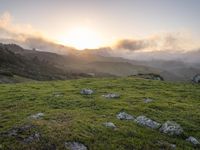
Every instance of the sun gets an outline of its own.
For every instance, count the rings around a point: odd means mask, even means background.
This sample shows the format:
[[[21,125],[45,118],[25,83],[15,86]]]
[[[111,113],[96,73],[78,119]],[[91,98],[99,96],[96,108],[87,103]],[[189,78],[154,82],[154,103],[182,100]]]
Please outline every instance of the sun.
[[[60,37],[58,41],[62,44],[65,45],[74,47],[80,50],[86,49],[92,49],[97,48],[101,46],[102,46],[103,42],[101,41],[103,41],[99,33],[89,28],[83,27],[76,27],[71,29],[67,32],[61,37]]]

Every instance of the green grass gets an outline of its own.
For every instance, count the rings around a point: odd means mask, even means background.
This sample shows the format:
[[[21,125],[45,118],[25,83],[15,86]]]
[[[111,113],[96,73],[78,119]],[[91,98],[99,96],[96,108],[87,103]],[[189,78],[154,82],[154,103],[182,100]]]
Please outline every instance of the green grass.
[[[41,134],[41,140],[29,144],[25,144],[13,137],[0,137],[0,149],[48,149],[48,146],[54,144],[59,149],[64,149],[64,142],[69,141],[78,141],[86,145],[91,150],[130,150],[134,149],[143,150],[154,150],[162,148],[158,143],[160,141],[176,144],[178,150],[187,150],[194,149],[193,145],[187,142],[181,137],[173,137],[160,133],[159,131],[140,126],[131,121],[121,121],[116,118],[116,114],[122,110],[134,116],[144,115],[158,122],[163,123],[168,120],[177,121],[183,128],[186,136],[193,136],[200,139],[200,86],[195,84],[177,83],[163,82],[132,78],[117,78],[85,79],[62,81],[40,82],[13,84],[0,84],[0,132],[8,131],[9,129],[27,124],[31,124],[36,126],[36,130]],[[110,92],[121,94],[121,98],[109,100],[100,95]],[[90,88],[95,90],[95,94],[88,96],[81,95],[79,91],[83,88]],[[42,111],[45,115],[42,119],[32,120],[28,116]],[[117,130],[113,130],[105,127],[101,124],[108,121],[113,123],[117,126]],[[153,102],[145,104],[142,100],[147,97],[154,99]],[[59,93],[60,97],[55,95]]]

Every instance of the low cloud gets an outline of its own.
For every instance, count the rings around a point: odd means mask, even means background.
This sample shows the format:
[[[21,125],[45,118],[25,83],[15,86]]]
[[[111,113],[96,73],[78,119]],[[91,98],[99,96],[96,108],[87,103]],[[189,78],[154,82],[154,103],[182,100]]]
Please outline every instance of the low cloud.
[[[196,44],[199,42],[197,42],[189,36],[182,33],[176,32],[178,33],[162,33],[149,37],[142,39],[135,39],[137,40],[127,39],[118,41],[116,45],[115,44],[114,49],[130,51],[153,51],[187,51],[199,48],[199,44]]]
[[[118,41],[117,46],[116,44],[116,48],[130,50],[132,51],[144,49],[149,46],[149,43],[147,41],[143,40],[137,40],[126,39]]]
[[[73,48],[65,46],[60,45],[55,43],[48,39],[40,32],[32,27],[31,25],[27,24],[17,24],[13,23],[13,17],[7,12],[6,12],[1,15],[0,16],[0,42],[5,43],[13,43],[18,44],[28,49],[32,49],[34,48],[39,50],[53,52],[65,54],[71,50],[75,50]]]

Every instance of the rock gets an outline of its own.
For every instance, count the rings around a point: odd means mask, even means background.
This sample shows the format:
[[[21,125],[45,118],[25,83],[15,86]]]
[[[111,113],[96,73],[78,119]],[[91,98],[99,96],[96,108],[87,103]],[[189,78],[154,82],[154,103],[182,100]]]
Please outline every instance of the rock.
[[[31,135],[24,139],[24,142],[27,143],[31,143],[32,142],[40,139],[40,134],[39,133],[35,133]]]
[[[120,98],[120,95],[118,94],[112,93],[108,93],[110,94],[102,95],[102,96],[106,98]]]
[[[191,136],[185,140],[193,144],[194,145],[200,145],[200,142],[195,138]]]
[[[40,113],[42,112],[35,114],[30,116],[30,118],[35,119],[39,119],[43,117],[44,115],[44,113]]]
[[[137,122],[135,123],[139,123],[137,124],[144,126],[154,129],[155,129],[159,128],[161,124],[154,121],[150,119],[145,116],[138,116],[135,121]]]
[[[134,120],[134,117],[133,116],[128,114],[124,112],[121,112],[117,114],[116,117],[121,120]]]
[[[158,145],[160,148],[160,150],[167,150],[165,149],[169,150],[173,150],[176,149],[176,145],[174,144],[169,143],[166,141],[159,141],[155,144]]]
[[[54,95],[52,96],[57,97],[61,97],[65,94],[58,92],[56,92],[52,94]]]
[[[158,74],[152,73],[144,74],[140,73],[136,75],[132,75],[130,76],[134,76],[146,79],[155,80],[163,81],[165,79],[163,77]]]
[[[40,134],[37,132],[32,132],[33,128],[35,128],[35,126],[31,125],[23,125],[25,126],[15,127],[11,129],[6,132],[1,133],[0,136],[5,137],[14,137],[15,139],[21,141],[19,142],[27,143],[27,144],[32,142],[35,141],[40,140]]]
[[[153,101],[153,100],[149,98],[145,98],[144,101],[144,103],[149,103]]]
[[[81,143],[77,142],[65,142],[65,148],[69,149],[70,150],[87,150],[87,147]]]
[[[115,129],[116,127],[114,123],[110,122],[105,122],[107,123],[103,123],[103,125],[109,128]]]
[[[164,123],[160,129],[160,132],[170,135],[181,135],[183,132],[183,130],[181,126],[175,122],[171,121],[168,121]]]
[[[200,83],[200,74],[196,74],[198,75],[195,75],[192,79],[193,82],[196,83]]]
[[[90,95],[94,93],[94,91],[90,89],[82,89],[80,93],[84,95]]]

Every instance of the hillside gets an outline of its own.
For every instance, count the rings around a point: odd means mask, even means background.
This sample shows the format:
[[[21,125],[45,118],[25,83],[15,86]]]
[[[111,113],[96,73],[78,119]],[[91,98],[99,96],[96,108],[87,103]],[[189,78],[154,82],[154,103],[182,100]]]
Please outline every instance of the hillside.
[[[200,95],[200,86],[195,84],[176,83],[147,80],[128,77],[130,78],[104,78],[100,79],[96,78],[62,81],[38,82],[14,84],[0,84],[0,149],[6,150],[11,149],[19,150],[26,149],[47,149],[45,150],[65,149],[72,142],[79,142],[78,146],[83,145],[90,150],[159,150],[161,149],[168,150],[176,148],[176,150],[187,150],[200,149],[184,139],[188,137],[192,136],[200,140],[200,103],[199,99]],[[154,129],[139,124],[132,119],[140,116],[145,116],[163,125],[167,121],[174,121],[182,127],[183,133],[177,136],[172,136],[160,132],[159,129]],[[125,112],[133,116],[130,120],[120,120],[115,116],[120,112]],[[90,95],[83,95],[79,92],[86,87],[95,91]],[[118,98],[111,99],[101,96],[110,93],[121,94]],[[111,124],[104,124],[109,121]],[[149,97],[148,101],[144,99]]]
[[[169,61],[163,60],[149,60],[143,61],[135,60],[131,60],[119,57],[113,57],[106,53],[104,56],[101,52],[105,50],[103,49],[78,51],[78,50],[71,51],[71,52],[65,55],[33,49],[31,50],[25,49],[15,44],[0,44],[0,50],[1,54],[0,59],[0,71],[10,72],[15,75],[35,80],[61,80],[78,78],[87,77],[97,77],[120,76],[127,76],[139,74],[151,73],[160,74],[165,80],[170,81],[190,81],[196,74],[200,73],[199,63],[188,63],[177,60],[177,61],[173,60]],[[111,49],[107,49],[108,52]],[[59,50],[54,51],[58,52]]]
[[[65,64],[69,64],[66,62],[70,62],[73,63],[73,61],[69,59],[68,59],[64,56],[53,53],[48,52],[44,52],[33,50],[28,50],[24,49],[17,45],[13,44],[0,44],[0,75],[4,76],[0,76],[0,80],[5,81],[3,78],[7,78],[8,81],[9,79],[10,78],[6,76],[3,74],[7,73],[30,79],[37,80],[58,80],[73,79],[83,77],[89,77],[89,75],[85,73],[71,69],[68,68],[70,67],[65,67]],[[13,81],[10,80],[8,83]]]
[[[156,72],[152,67],[147,67],[140,65],[135,65],[127,62],[129,61],[121,58],[98,56],[94,55],[83,52],[77,52],[72,54],[66,55],[58,55],[60,54],[34,50],[36,49],[30,50],[25,49],[15,44],[0,44],[0,50],[1,54],[0,59],[0,72],[9,72],[15,75],[35,80],[59,80],[72,79],[84,77],[90,77],[91,74],[97,77],[116,76],[125,76],[135,74],[139,72],[145,73],[146,72]]]

